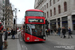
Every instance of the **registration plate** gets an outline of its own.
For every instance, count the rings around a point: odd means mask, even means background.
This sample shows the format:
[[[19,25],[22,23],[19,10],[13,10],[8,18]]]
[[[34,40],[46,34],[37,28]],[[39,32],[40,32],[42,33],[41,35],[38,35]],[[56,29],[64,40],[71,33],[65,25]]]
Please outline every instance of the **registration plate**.
[[[39,41],[39,39],[35,39],[34,41]]]

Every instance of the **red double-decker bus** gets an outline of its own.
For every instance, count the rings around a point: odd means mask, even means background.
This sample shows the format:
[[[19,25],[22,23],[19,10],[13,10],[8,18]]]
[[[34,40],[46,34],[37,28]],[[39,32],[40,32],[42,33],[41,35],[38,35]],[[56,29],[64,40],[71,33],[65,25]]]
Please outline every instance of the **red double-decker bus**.
[[[45,31],[45,21],[44,12],[42,10],[34,9],[28,9],[30,10],[26,10],[25,15],[25,22],[23,26],[23,31],[22,29],[21,34],[25,42],[32,42],[45,41],[46,40]]]

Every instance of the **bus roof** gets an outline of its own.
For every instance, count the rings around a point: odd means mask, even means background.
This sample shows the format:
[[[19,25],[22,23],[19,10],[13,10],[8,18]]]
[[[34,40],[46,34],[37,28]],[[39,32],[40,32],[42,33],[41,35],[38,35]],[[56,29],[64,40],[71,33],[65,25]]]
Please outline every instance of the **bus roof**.
[[[25,11],[35,11],[44,12],[42,10],[36,9],[30,9]]]

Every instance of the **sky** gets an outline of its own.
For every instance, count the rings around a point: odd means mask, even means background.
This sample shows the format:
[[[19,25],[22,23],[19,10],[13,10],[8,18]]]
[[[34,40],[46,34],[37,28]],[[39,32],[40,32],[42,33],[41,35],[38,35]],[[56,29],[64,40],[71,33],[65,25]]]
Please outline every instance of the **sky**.
[[[11,5],[12,3],[12,8],[14,11],[14,8],[17,8],[17,24],[23,24],[24,23],[24,19],[23,21],[25,15],[25,11],[28,9],[34,9],[34,4],[35,0],[10,0]],[[19,11],[20,9],[20,13]]]

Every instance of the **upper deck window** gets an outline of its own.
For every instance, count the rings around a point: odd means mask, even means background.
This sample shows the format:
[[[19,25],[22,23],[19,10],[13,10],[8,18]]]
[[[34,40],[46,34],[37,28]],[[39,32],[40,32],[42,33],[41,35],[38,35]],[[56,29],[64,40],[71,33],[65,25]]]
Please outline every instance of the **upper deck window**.
[[[42,12],[31,11],[27,11],[25,15],[26,16],[37,16],[44,17],[44,13]]]

